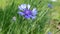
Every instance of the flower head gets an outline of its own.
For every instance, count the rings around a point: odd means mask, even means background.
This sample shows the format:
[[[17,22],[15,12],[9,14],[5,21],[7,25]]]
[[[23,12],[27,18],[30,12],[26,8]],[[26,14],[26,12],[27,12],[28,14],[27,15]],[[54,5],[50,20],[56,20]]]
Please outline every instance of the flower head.
[[[23,4],[18,7],[20,11],[21,9],[22,11],[23,12],[18,12],[18,14],[21,14],[19,15],[26,17],[24,18],[31,19],[29,18],[35,19],[36,17],[37,12],[36,8],[33,8],[33,10],[30,10],[30,5],[28,4],[29,5]]]
[[[49,9],[50,8],[53,8],[52,4],[48,4]]]
[[[15,16],[11,19],[14,21],[16,21],[16,17]]]
[[[58,0],[51,0],[52,2],[56,2]]]
[[[52,34],[52,32],[48,32],[48,34]]]

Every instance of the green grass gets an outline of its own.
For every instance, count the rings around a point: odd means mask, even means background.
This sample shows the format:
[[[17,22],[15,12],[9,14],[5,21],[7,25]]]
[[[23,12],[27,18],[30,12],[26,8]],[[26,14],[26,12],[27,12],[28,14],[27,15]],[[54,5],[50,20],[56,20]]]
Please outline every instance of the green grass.
[[[60,9],[60,4],[59,0],[56,1],[58,2],[52,2],[49,0],[0,0],[0,34],[48,34],[48,32],[51,32],[53,34],[57,34],[58,33],[59,34],[60,33],[58,28],[57,30],[57,27],[55,27],[59,25],[58,24],[60,20],[60,12],[59,7]],[[35,20],[29,19],[31,20],[28,20],[22,17],[16,12],[20,11],[18,10],[18,6],[22,4],[30,4],[31,5],[31,9],[35,7],[37,8],[38,12],[37,16]],[[54,8],[52,9],[51,10],[48,6],[48,3],[51,3],[52,4]],[[16,21],[14,21],[11,19],[15,16],[16,17]],[[55,19],[57,20],[54,20]],[[57,33],[57,31],[58,31],[58,32]]]

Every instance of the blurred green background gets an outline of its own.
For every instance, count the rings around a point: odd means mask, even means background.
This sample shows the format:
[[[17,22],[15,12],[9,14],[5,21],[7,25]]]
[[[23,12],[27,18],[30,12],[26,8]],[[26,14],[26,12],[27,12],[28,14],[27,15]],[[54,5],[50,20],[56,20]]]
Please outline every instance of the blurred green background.
[[[0,34],[48,34],[49,32],[53,34],[60,34],[60,0],[53,1],[49,0],[0,0]],[[18,6],[22,4],[30,4],[31,5],[31,9],[35,7],[36,7],[38,12],[37,16],[35,20],[30,19],[30,20],[25,19],[22,17],[16,12],[20,11],[18,10]],[[48,7],[48,4],[50,4],[54,7],[52,8]],[[11,18],[16,17],[16,21],[11,20],[13,19]]]

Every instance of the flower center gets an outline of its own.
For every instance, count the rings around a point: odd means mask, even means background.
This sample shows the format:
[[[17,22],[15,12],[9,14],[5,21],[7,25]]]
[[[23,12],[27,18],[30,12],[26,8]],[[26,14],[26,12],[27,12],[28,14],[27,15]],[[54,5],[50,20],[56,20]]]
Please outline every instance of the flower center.
[[[32,14],[31,10],[25,9],[24,11],[25,15],[31,15]]]

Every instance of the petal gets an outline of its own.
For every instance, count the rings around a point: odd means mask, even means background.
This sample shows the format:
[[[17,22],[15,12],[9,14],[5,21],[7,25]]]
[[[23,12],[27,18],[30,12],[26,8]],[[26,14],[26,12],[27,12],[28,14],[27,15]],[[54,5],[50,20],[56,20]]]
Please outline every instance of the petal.
[[[32,16],[33,14],[34,16],[38,13],[37,12],[36,8],[33,8],[32,12]]]
[[[22,17],[24,14],[23,12],[18,12],[18,15],[19,13]]]
[[[35,16],[30,17],[33,19],[34,19],[37,17]]]
[[[30,5],[28,3],[27,8],[30,9]]]
[[[23,4],[17,8],[21,9],[19,10],[23,10],[26,9],[26,4]]]
[[[30,16],[26,16],[25,14],[25,18],[27,19],[30,19]]]

